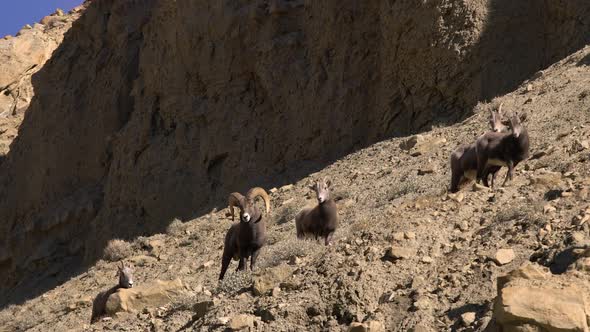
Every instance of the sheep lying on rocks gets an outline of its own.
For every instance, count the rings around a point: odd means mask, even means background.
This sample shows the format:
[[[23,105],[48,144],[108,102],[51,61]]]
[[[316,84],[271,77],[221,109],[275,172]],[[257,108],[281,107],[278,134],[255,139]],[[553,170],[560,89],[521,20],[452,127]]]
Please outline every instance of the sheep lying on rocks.
[[[325,245],[330,245],[333,236],[338,226],[338,220],[337,205],[330,195],[331,180],[326,179],[318,180],[314,186],[310,187],[315,191],[318,205],[312,208],[305,208],[296,215],[296,226],[297,238],[303,238],[307,236],[314,236],[316,240],[319,237],[323,237],[325,241]]]
[[[92,309],[91,324],[96,322],[99,318],[105,314],[106,304],[108,299],[111,294],[115,293],[118,289],[123,288],[133,288],[133,270],[122,262],[121,261],[121,266],[118,268],[119,284],[109,289],[98,294],[94,300]]]
[[[234,211],[233,209],[236,205],[240,210],[240,222],[231,226],[225,237],[221,268],[219,280],[223,278],[232,259],[239,260],[239,264],[237,270],[245,270],[247,258],[251,257],[250,269],[254,271],[257,258],[266,240],[266,229],[265,222],[262,217],[262,214],[256,206],[254,201],[258,196],[264,200],[266,208],[266,213],[270,213],[270,199],[265,190],[259,187],[256,187],[249,190],[245,197],[239,193],[235,192],[230,194],[228,202],[232,218],[234,220]]]

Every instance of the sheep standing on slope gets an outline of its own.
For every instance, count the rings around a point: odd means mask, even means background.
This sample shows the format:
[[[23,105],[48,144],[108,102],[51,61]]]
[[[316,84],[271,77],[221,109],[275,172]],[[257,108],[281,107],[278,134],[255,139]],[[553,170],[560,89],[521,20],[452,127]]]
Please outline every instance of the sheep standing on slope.
[[[450,192],[454,193],[458,191],[461,183],[470,180],[476,180],[477,170],[477,163],[476,142],[468,145],[463,145],[452,152],[450,160],[451,168],[451,179]],[[497,110],[491,110],[489,123],[492,131],[495,132],[508,132],[509,128],[503,124],[501,120],[502,116],[502,103]],[[484,171],[482,179],[485,186],[489,186],[488,181],[489,174],[492,174],[491,187],[493,188],[496,175],[501,167],[499,166],[488,166]]]
[[[259,187],[256,187],[249,190],[245,197],[239,193],[235,192],[230,194],[228,202],[232,218],[234,221],[234,212],[233,207],[236,206],[240,208],[240,222],[231,226],[225,237],[221,270],[219,280],[223,279],[232,258],[240,261],[237,270],[245,270],[247,258],[251,257],[250,269],[254,271],[257,258],[266,240],[266,229],[262,214],[256,206],[254,200],[258,197],[263,198],[266,208],[266,213],[270,213],[270,199],[265,190]]]
[[[330,245],[333,236],[338,225],[337,205],[330,196],[330,192],[331,180],[324,179],[321,181],[317,181],[315,186],[310,187],[315,191],[318,203],[314,208],[305,208],[296,215],[296,224],[297,238],[301,239],[310,234],[316,238],[321,237],[325,238],[325,245]]]
[[[505,133],[493,132],[489,132],[479,137],[476,142],[477,166],[477,182],[483,179],[485,173],[487,168],[495,166],[507,166],[508,170],[503,186],[509,181],[513,179],[514,167],[520,162],[528,158],[529,154],[529,138],[527,130],[522,126],[518,116],[515,112],[510,119],[510,131]]]
[[[107,290],[102,292],[97,295],[93,302],[92,314],[91,319],[91,324],[96,322],[99,318],[105,314],[106,307],[106,303],[110,295],[114,293],[121,288],[133,288],[133,272],[131,268],[126,266],[122,261],[120,267],[118,267],[119,284]]]

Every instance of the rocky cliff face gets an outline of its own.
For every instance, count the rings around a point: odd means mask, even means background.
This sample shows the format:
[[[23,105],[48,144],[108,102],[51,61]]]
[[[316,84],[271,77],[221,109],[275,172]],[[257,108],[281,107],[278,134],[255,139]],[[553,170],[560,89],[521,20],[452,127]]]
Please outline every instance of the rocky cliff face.
[[[582,1],[555,1],[531,4],[509,1],[253,1],[124,1],[104,0],[91,2],[81,18],[73,26],[45,66],[31,80],[35,94],[15,142],[0,168],[0,270],[2,286],[12,287],[22,276],[37,272],[49,273],[73,257],[94,257],[108,239],[161,231],[176,216],[184,219],[212,208],[231,190],[242,190],[253,184],[279,183],[283,179],[304,174],[306,161],[320,164],[383,138],[421,130],[433,124],[455,121],[468,114],[477,101],[509,90],[531,74],[583,45],[590,37],[585,28],[589,19],[590,5]]]
[[[51,56],[53,52],[62,41],[64,33],[70,28],[73,21],[77,19],[84,7],[80,6],[67,15],[60,11],[46,17],[39,23],[26,26],[18,33],[17,37],[5,36],[0,40],[0,82],[0,156],[5,155],[8,151],[11,143],[17,135],[18,128],[23,119],[25,111],[28,107],[34,93],[31,81],[31,76],[38,71]]]

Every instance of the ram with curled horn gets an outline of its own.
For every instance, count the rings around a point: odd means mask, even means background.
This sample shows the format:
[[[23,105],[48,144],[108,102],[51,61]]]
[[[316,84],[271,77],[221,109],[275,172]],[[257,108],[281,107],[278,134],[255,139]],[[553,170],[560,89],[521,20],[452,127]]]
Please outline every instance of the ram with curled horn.
[[[232,259],[239,260],[239,264],[237,270],[245,270],[247,259],[251,257],[250,267],[251,271],[255,269],[256,261],[261,249],[264,245],[266,240],[266,227],[261,211],[255,206],[255,199],[261,197],[264,201],[267,215],[270,211],[270,199],[265,190],[259,187],[256,187],[249,190],[245,196],[237,192],[229,194],[228,203],[232,219],[235,220],[234,207],[239,208],[239,223],[232,225],[225,236],[224,247],[222,258],[222,264],[219,279],[222,280],[226,272]]]

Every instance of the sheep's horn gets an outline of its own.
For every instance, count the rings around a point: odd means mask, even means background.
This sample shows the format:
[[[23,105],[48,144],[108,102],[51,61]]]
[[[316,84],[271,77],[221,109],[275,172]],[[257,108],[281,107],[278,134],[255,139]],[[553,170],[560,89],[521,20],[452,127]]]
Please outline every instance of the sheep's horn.
[[[269,196],[266,191],[262,188],[258,187],[253,187],[255,188],[250,189],[247,194],[246,196],[249,200],[253,200],[258,196],[262,197],[265,202],[266,210],[267,213],[271,212],[270,211],[270,200]]]
[[[503,102],[501,103],[500,104],[497,111],[499,115],[500,113],[501,115],[502,110]]]
[[[237,206],[242,210],[243,210],[244,204],[244,196],[238,192],[234,192],[229,195],[228,199],[228,203],[232,218],[232,222],[234,219],[234,211],[233,206]]]

